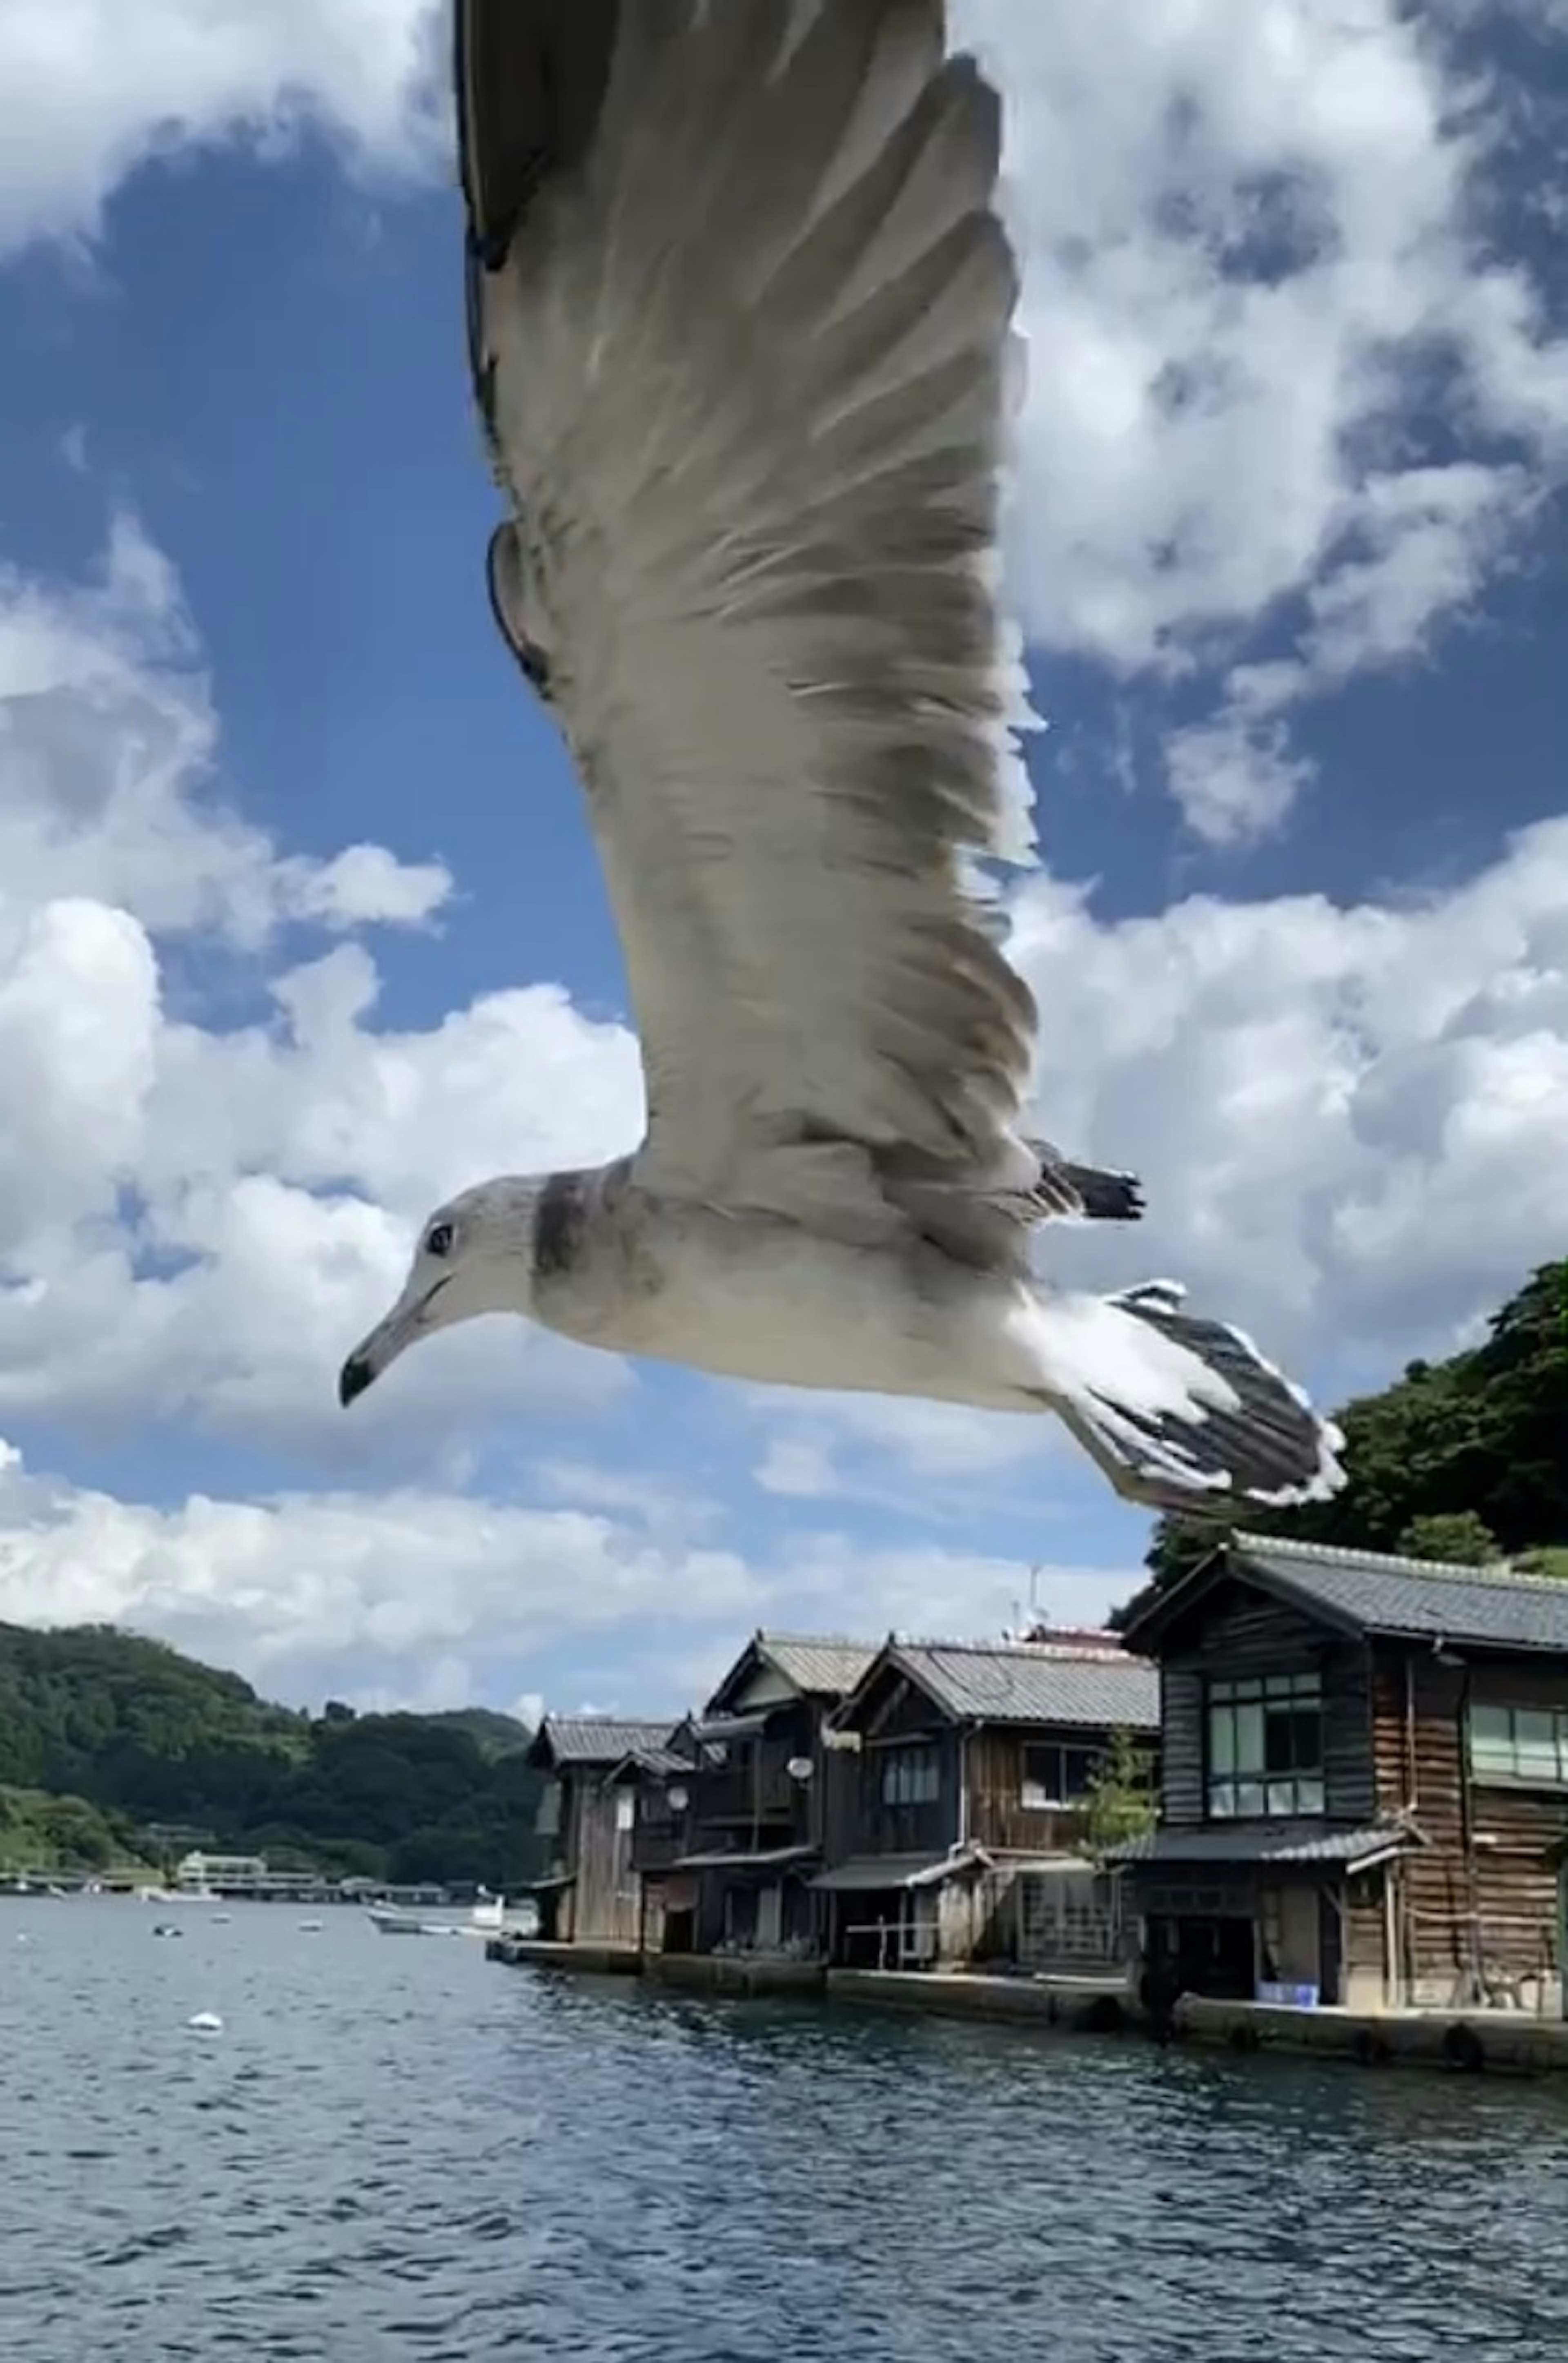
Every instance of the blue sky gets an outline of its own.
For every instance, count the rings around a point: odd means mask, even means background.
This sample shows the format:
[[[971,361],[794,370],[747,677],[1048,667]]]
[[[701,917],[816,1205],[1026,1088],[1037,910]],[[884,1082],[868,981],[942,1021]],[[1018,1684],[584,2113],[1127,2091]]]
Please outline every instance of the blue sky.
[[[37,138],[0,175],[0,1615],[115,1615],[236,1664],[282,1695],[679,1706],[758,1621],[831,1630],[995,1631],[1029,1595],[1065,1622],[1096,1614],[1128,1588],[1148,1533],[1052,1431],[917,1406],[792,1401],[599,1360],[497,1326],[429,1346],[346,1423],[332,1400],[336,1360],[385,1300],[420,1213],[468,1179],[610,1153],[635,1137],[639,1094],[616,944],[570,770],[489,620],[482,553],[496,511],[463,368],[458,210],[432,112],[427,14],[415,0],[332,0],[261,23],[236,3],[194,29],[171,0],[149,0],[110,76],[27,42],[25,0],[0,80],[30,74]],[[1159,25],[1132,3],[1026,17],[978,0],[962,14],[1004,86],[1031,363],[1010,557],[1046,736],[1031,743],[1045,871],[1018,893],[1015,950],[1043,1007],[1040,1109],[1051,1133],[1146,1174],[1147,1236],[1063,1243],[1062,1270],[1107,1283],[1174,1270],[1335,1397],[1460,1338],[1567,1230],[1568,949],[1560,480],[1568,456],[1568,357],[1553,179],[1568,27],[1549,2],[1432,10],[1422,38],[1377,0],[1344,13],[1268,0],[1238,41],[1227,0]]]

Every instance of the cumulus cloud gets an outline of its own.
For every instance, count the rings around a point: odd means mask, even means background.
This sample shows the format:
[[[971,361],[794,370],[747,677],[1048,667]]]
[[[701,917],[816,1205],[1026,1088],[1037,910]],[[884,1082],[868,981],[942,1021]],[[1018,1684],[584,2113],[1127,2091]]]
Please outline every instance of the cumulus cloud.
[[[169,1510],[61,1484],[30,1472],[15,1448],[0,1440],[0,1618],[34,1623],[113,1622],[163,1637],[199,1656],[239,1669],[272,1694],[309,1703],[327,1694],[444,1706],[480,1693],[510,1699],[532,1681],[552,1654],[614,1653],[614,1634],[659,1619],[674,1636],[746,1628],[765,1595],[759,1581],[737,1555],[720,1549],[661,1548],[625,1522],[580,1510],[491,1502],[451,1492],[406,1488],[382,1493],[288,1494],[263,1501],[215,1500],[197,1493]]]
[[[1552,42],[1568,31],[1557,0],[1453,0],[1415,12],[1393,0],[1192,0],[1177,9],[1123,0],[1031,9],[1009,0],[956,0],[955,32],[978,48],[1002,84],[1031,368],[1021,438],[1013,574],[1032,640],[1097,660],[1158,689],[1176,676],[1208,692],[1209,714],[1166,729],[1165,782],[1194,831],[1214,844],[1239,845],[1280,828],[1313,775],[1290,741],[1298,711],[1356,671],[1420,660],[1445,625],[1467,613],[1501,557],[1527,542],[1568,455],[1568,341],[1531,267],[1494,239],[1496,203],[1531,94],[1478,59],[1476,41],[1512,20]],[[441,15],[429,0],[12,0],[0,21],[0,86],[18,96],[0,176],[0,250],[95,229],[112,190],[150,155],[240,139],[269,152],[312,125],[361,166],[430,178],[449,173]]]
[[[1419,659],[1442,624],[1467,611],[1502,552],[1518,546],[1568,459],[1568,343],[1523,259],[1495,250],[1489,208],[1511,156],[1512,92],[1448,46],[1450,34],[1497,23],[1501,6],[1413,11],[1391,0],[1197,0],[1176,9],[1125,0],[1048,9],[965,0],[957,14],[1006,91],[1013,214],[1022,251],[1030,382],[1021,435],[1014,574],[1032,639],[1133,673],[1210,686],[1209,718],[1168,734],[1167,782],[1196,833],[1231,845],[1278,829],[1312,774],[1289,744],[1294,715],[1355,671]]]
[[[443,156],[442,12],[428,0],[149,0],[128,8],[112,0],[9,0],[0,15],[0,86],[9,94],[6,137],[0,166],[0,254],[35,239],[92,234],[114,189],[137,168],[180,147],[238,140],[274,151],[311,128],[334,139],[353,164],[386,174],[431,170]]]
[[[1014,955],[1040,997],[1042,1029],[1037,1093],[1056,1137],[1148,1171],[1151,1212],[1135,1237],[1140,1262],[1188,1279],[1209,1302],[1320,1368],[1346,1370],[1356,1340],[1379,1380],[1406,1355],[1447,1346],[1568,1237],[1568,1168],[1556,1149],[1568,1077],[1568,819],[1521,831],[1495,865],[1441,893],[1342,907],[1312,894],[1248,904],[1193,896],[1154,917],[1103,924],[1083,891],[1039,881],[1017,904]],[[1077,1236],[1073,1261],[1086,1272],[1128,1262],[1130,1247]]]
[[[287,853],[237,815],[222,795],[217,725],[195,638],[170,567],[132,520],[119,519],[96,580],[50,587],[0,571],[0,1409],[96,1421],[187,1419],[281,1442],[316,1437],[336,1361],[396,1290],[419,1215],[453,1188],[481,1174],[610,1152],[635,1130],[641,1086],[634,1047],[620,1028],[590,1026],[553,988],[490,995],[424,1035],[376,1031],[377,968],[359,939],[280,971],[274,945],[284,923],[330,937],[430,921],[451,889],[444,869],[362,845],[319,860]],[[425,1432],[439,1454],[454,1411],[496,1385],[575,1403],[602,1397],[618,1370],[520,1331],[475,1333],[396,1390],[334,1448],[359,1455]],[[167,949],[185,936],[271,970],[270,1007],[250,1023],[218,1031],[166,1005]]]
[[[604,1711],[680,1710],[704,1694],[734,1656],[738,1637],[760,1623],[878,1636],[895,1627],[932,1633],[1001,1631],[1030,1588],[1030,1571],[1006,1559],[934,1548],[870,1552],[834,1533],[803,1536],[779,1566],[756,1565],[734,1550],[650,1536],[638,1517],[408,1487],[386,1493],[293,1493],[255,1502],[193,1496],[168,1509],[70,1486],[29,1470],[17,1449],[0,1437],[0,1619],[46,1625],[104,1620],[158,1636],[204,1659],[240,1670],[269,1694],[311,1705],[333,1694],[362,1705],[444,1707],[475,1697],[574,1711],[591,1698]],[[1093,1621],[1134,1586],[1131,1569],[1042,1568],[1033,1580],[1042,1610],[1059,1623]]]

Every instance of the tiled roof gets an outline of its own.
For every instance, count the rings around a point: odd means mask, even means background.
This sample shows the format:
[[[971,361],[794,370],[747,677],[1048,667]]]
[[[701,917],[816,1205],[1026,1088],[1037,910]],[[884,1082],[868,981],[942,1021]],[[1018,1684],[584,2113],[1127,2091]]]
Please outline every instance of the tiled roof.
[[[1158,1670],[1145,1660],[1111,1647],[1077,1650],[1058,1645],[900,1642],[893,1645],[897,1663],[948,1713],[958,1719],[1154,1731],[1160,1721]]]
[[[1358,1864],[1421,1842],[1417,1833],[1406,1824],[1389,1823],[1350,1827],[1306,1820],[1266,1824],[1209,1824],[1188,1827],[1165,1827],[1107,1850],[1109,1858],[1121,1863],[1187,1864]]]
[[[616,1781],[628,1774],[666,1781],[675,1780],[690,1774],[693,1769],[691,1760],[666,1745],[653,1747],[639,1746],[629,1750],[617,1759],[607,1778]]]
[[[878,1652],[880,1645],[851,1638],[802,1636],[762,1631],[755,1636],[758,1652],[801,1692],[840,1697],[851,1691]]]
[[[651,1722],[599,1717],[547,1715],[541,1722],[529,1752],[534,1762],[545,1764],[614,1765],[635,1750],[662,1750],[672,1730],[672,1719]]]
[[[1568,1653],[1568,1581],[1514,1573],[1490,1567],[1452,1565],[1264,1537],[1245,1537],[1232,1546],[1232,1560],[1241,1574],[1254,1570],[1276,1592],[1367,1633],[1500,1647]]]

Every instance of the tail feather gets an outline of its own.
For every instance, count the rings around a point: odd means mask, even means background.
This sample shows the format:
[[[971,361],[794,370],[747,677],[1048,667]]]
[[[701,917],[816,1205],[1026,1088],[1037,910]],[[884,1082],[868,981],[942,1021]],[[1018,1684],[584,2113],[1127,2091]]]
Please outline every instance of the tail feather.
[[[1313,1411],[1305,1394],[1264,1358],[1245,1334],[1228,1325],[1185,1314],[1180,1287],[1160,1281],[1105,1299],[1063,1298],[1048,1309],[1053,1406],[1123,1497],[1161,1512],[1230,1522],[1248,1507],[1279,1508],[1331,1497],[1343,1486],[1342,1434]]]
[[[1040,1171],[1029,1202],[1038,1217],[1048,1219],[1132,1221],[1141,1219],[1145,1210],[1141,1182],[1134,1174],[1077,1163],[1066,1158],[1050,1143],[1033,1139],[1027,1145],[1039,1156]]]

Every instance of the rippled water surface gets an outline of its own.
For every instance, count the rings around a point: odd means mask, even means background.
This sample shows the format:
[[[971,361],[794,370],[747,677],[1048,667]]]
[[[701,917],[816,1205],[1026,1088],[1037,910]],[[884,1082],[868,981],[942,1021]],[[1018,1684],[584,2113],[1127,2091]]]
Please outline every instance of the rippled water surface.
[[[799,2007],[712,2005],[486,1965],[473,1943],[383,1939],[348,1913],[307,1934],[287,1912],[237,1908],[227,1925],[183,1906],[180,1941],[157,1940],[145,1905],[8,1902],[0,1906],[0,2356],[18,2363],[147,2363],[232,2356],[342,2363],[513,2356],[701,2363],[1420,2363],[1568,2358],[1568,2094],[1553,2088],[1204,2058],[1154,2048]],[[221,2014],[221,2034],[189,2028],[199,2012]]]

